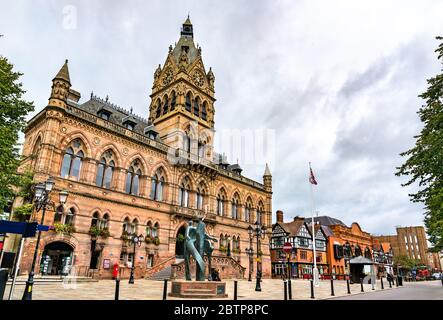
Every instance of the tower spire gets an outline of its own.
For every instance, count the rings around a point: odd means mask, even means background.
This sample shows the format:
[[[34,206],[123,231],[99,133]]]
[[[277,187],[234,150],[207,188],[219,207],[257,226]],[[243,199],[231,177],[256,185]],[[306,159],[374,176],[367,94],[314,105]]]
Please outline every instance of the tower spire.
[[[181,36],[187,36],[193,38],[193,26],[190,20],[189,14],[188,12],[188,16],[184,23],[183,23],[181,32]]]

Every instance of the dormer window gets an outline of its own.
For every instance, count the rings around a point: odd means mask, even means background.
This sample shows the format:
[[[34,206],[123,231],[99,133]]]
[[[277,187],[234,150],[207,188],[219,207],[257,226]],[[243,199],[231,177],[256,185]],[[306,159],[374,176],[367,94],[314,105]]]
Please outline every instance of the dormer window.
[[[105,120],[108,121],[110,120],[111,112],[104,110],[100,110],[98,113],[98,115],[100,118]]]
[[[125,125],[127,129],[133,131],[135,127],[135,126],[134,124],[130,122],[126,122],[126,125]]]

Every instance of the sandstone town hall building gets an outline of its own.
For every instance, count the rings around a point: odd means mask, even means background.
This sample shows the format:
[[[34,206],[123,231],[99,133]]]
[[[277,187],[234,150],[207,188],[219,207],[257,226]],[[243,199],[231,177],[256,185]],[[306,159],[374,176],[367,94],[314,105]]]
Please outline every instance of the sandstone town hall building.
[[[190,219],[204,215],[208,233],[216,237],[214,264],[225,277],[248,275],[251,261],[245,250],[249,245],[248,227],[257,221],[270,231],[272,206],[272,178],[268,167],[264,168],[263,182],[256,182],[242,175],[242,170],[238,164],[230,164],[213,148],[215,115],[214,72],[204,66],[200,48],[194,44],[193,26],[188,17],[182,27],[179,39],[175,46],[170,46],[165,62],[155,70],[148,119],[141,117],[110,102],[108,97],[100,98],[91,93],[86,102],[80,103],[81,94],[73,89],[67,60],[54,78],[48,105],[30,120],[26,129],[21,170],[34,170],[34,181],[44,181],[51,175],[56,182],[51,197],[55,207],[47,211],[44,224],[55,226],[55,231],[43,232],[35,273],[62,274],[74,269],[77,274],[109,278],[114,264],[119,263],[123,277],[129,275],[129,269],[134,262],[136,277],[149,277],[173,265],[180,269],[185,227]],[[260,243],[262,276],[270,276],[269,240],[266,236]],[[26,240],[20,271],[24,273],[29,272],[36,238]],[[127,239],[134,232],[146,236],[145,242],[134,251]],[[65,206],[58,205],[58,192],[68,190],[69,196]],[[32,219],[37,219],[40,213],[33,213]],[[254,254],[257,250],[255,239],[253,244]]]

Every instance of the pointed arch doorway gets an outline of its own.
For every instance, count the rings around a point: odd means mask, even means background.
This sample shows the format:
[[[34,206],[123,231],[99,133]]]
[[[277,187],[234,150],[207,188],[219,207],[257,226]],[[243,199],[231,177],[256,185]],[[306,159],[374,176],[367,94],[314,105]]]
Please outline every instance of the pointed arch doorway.
[[[176,255],[177,258],[184,258],[184,249],[185,233],[186,229],[184,225],[182,226],[181,226],[177,232],[176,237],[175,255]]]

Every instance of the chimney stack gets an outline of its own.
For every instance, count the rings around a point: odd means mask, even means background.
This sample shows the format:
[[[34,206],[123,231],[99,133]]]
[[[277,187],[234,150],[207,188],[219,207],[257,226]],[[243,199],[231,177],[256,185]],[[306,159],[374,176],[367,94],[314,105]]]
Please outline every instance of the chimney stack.
[[[276,214],[277,223],[283,223],[283,211],[279,210],[278,211],[277,209]]]

